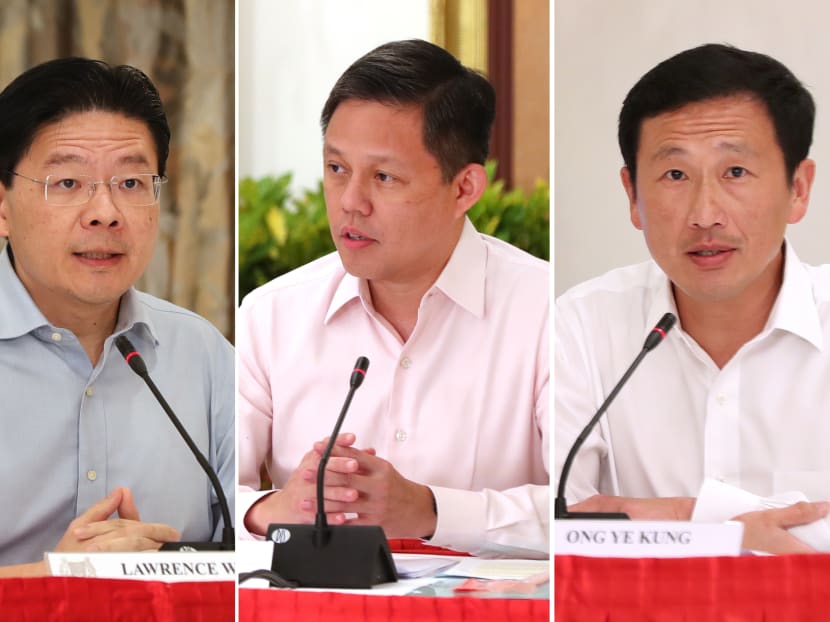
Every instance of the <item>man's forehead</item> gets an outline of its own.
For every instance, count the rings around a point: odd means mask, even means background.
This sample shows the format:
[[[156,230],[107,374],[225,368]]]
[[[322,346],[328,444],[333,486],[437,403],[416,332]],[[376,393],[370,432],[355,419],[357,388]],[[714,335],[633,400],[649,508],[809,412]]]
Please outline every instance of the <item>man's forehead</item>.
[[[718,97],[693,102],[644,118],[640,126],[638,145],[639,155],[657,159],[682,153],[683,147],[674,142],[689,138],[705,136],[718,137],[717,147],[723,151],[742,152],[752,151],[752,147],[747,142],[747,133],[763,132],[764,125],[775,138],[775,128],[766,105],[755,97],[743,93],[734,96]],[[647,138],[651,153],[645,154],[641,152]]]
[[[43,124],[36,131],[24,157],[29,156],[36,152],[41,164],[49,166],[90,164],[98,155],[112,154],[116,163],[155,166],[157,158],[155,140],[146,121],[116,112],[93,110],[68,113],[60,118]]]

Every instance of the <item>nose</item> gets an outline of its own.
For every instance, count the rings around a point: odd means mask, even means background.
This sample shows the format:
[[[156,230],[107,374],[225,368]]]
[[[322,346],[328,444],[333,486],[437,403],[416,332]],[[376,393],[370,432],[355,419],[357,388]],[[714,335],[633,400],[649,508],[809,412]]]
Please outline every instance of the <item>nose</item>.
[[[119,228],[123,223],[123,216],[121,212],[114,204],[110,188],[107,183],[99,183],[94,186],[92,195],[89,200],[84,206],[82,218],[84,226],[89,227],[96,227]]]
[[[691,199],[691,203],[688,215],[688,225],[693,228],[700,229],[708,229],[719,226],[721,227],[727,225],[727,216],[724,208],[725,200],[724,192],[717,179],[703,178],[696,186],[695,191]]]
[[[350,213],[355,212],[363,216],[368,216],[372,210],[372,205],[368,188],[368,183],[356,175],[352,175],[345,184],[341,197],[341,206],[344,212]]]

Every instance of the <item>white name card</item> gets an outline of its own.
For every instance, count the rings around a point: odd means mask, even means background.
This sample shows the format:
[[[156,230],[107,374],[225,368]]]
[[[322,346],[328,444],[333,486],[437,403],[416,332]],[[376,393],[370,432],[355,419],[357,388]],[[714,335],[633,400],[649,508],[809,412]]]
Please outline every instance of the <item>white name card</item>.
[[[685,557],[735,556],[740,554],[744,526],[741,522],[709,523],[697,523],[680,521],[574,520],[554,520],[554,554],[599,557],[652,557],[656,558]]]
[[[70,576],[162,581],[167,582],[236,581],[234,551],[209,551],[205,552],[153,552],[131,553],[117,552],[95,553],[46,553],[45,558],[51,574],[55,576]]]

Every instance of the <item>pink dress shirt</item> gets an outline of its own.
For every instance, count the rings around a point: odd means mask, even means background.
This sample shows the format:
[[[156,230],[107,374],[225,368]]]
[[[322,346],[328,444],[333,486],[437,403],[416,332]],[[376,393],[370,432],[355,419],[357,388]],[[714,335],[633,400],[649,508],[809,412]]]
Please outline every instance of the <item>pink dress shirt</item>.
[[[365,354],[371,362],[365,381],[354,399],[341,431],[357,434],[357,447],[372,447],[408,479],[430,486],[437,502],[437,529],[429,543],[488,556],[547,557],[549,549],[548,389],[549,375],[549,264],[496,239],[479,234],[467,220],[455,250],[439,278],[422,299],[414,332],[406,343],[373,308],[367,283],[346,273],[335,252],[256,289],[241,304],[238,325],[240,519],[263,493],[259,493],[259,467],[264,461],[275,487],[282,485],[314,442],[330,434],[347,392],[350,372],[357,357]]]

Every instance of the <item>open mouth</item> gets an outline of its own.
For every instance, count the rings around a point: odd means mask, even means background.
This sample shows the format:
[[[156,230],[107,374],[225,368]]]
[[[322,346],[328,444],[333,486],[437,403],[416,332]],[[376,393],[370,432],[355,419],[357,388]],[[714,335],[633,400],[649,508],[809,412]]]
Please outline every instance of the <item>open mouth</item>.
[[[352,233],[346,233],[345,237],[351,240],[355,240],[359,241],[368,240],[369,238],[359,235]]]
[[[105,259],[109,259],[120,255],[120,253],[91,252],[79,252],[73,254],[76,256],[81,257],[85,259],[100,260]]]
[[[704,257],[708,257],[717,255],[729,252],[728,250],[700,250],[698,251],[693,251],[689,254],[691,254]]]

